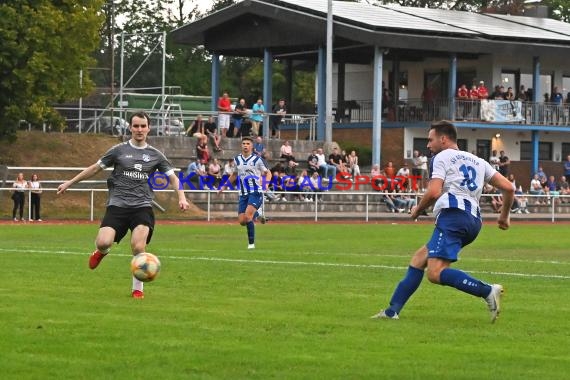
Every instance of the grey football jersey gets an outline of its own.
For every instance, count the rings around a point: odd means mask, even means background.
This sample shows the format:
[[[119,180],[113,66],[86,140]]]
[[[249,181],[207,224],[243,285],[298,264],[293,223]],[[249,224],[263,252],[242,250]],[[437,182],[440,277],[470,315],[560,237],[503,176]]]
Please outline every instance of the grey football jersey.
[[[146,147],[139,148],[134,146],[129,141],[116,145],[107,151],[103,157],[97,163],[104,169],[110,167],[115,168],[107,181],[109,191],[108,195],[107,206],[116,206],[126,208],[150,207],[154,196],[153,190],[148,182],[149,176],[158,171],[165,174],[167,176],[175,172],[165,156],[157,149],[147,144]]]

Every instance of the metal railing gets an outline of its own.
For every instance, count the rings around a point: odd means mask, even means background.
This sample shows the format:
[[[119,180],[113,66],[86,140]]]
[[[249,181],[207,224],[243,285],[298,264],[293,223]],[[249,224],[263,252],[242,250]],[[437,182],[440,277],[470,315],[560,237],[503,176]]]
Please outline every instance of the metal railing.
[[[289,217],[300,219],[311,219],[318,222],[321,218],[355,220],[361,219],[367,222],[371,219],[389,219],[393,217],[393,213],[389,211],[384,199],[388,195],[394,195],[394,193],[386,192],[340,191],[310,192],[286,192],[275,192],[276,195],[285,195],[289,197],[311,196],[311,202],[289,200],[288,202],[272,202],[263,204],[266,209],[271,209],[271,205],[276,205],[277,210],[265,211],[269,216],[281,214],[283,220]],[[202,208],[205,213],[205,221],[211,222],[215,215],[225,218],[235,216],[235,207],[238,197],[238,191],[228,191],[224,192],[227,196],[221,197],[217,189],[211,190],[186,190],[185,192],[192,202]],[[521,214],[521,218],[537,218],[535,210],[540,209],[541,218],[553,222],[565,215],[566,219],[570,213],[570,195],[536,195],[524,194],[528,201],[526,208],[533,210],[531,215]],[[94,221],[96,206],[102,212],[104,205],[95,205],[95,193],[107,193],[107,188],[88,188],[70,188],[67,192],[85,193],[89,196],[88,209],[85,214],[89,221]],[[481,205],[483,214],[488,216],[494,213],[485,198],[497,195],[492,194],[483,194]],[[31,189],[25,191],[27,198],[27,219],[30,220],[32,214]],[[416,205],[423,194],[417,193],[398,193],[398,195],[415,199]],[[217,211],[213,210],[220,204],[229,205],[228,210]],[[1,195],[9,195],[13,188],[0,188]],[[57,188],[42,188],[43,192],[56,192]],[[163,207],[155,202],[155,207],[165,212]],[[154,190],[158,193],[165,192],[172,192],[173,190]],[[339,206],[349,211],[338,211]],[[65,195],[60,200],[65,203]],[[61,215],[58,220],[67,218]],[[44,202],[42,209],[47,208]],[[283,212],[290,215],[283,216]],[[51,182],[64,182],[51,180]]]

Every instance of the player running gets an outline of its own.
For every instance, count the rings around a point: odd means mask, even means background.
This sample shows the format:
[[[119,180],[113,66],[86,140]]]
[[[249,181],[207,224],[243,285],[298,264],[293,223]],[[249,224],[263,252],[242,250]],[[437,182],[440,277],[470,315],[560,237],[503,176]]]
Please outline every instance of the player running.
[[[234,157],[237,170],[228,178],[229,183],[233,183],[237,179],[237,185],[239,189],[238,220],[241,226],[246,226],[248,239],[248,249],[255,249],[255,230],[254,221],[258,216],[262,224],[266,222],[266,218],[263,212],[262,206],[263,202],[263,186],[267,186],[270,181],[272,176],[263,159],[259,156],[253,153],[253,139],[249,137],[242,137],[242,153]],[[221,186],[220,191],[221,193],[227,186]]]

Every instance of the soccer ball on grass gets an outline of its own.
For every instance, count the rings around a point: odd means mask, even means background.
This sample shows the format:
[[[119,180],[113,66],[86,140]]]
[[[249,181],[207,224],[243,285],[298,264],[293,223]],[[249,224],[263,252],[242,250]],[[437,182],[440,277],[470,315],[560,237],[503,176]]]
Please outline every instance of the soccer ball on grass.
[[[151,253],[144,252],[138,254],[134,256],[131,262],[131,271],[133,275],[139,280],[143,282],[149,282],[155,279],[158,275],[160,271],[161,265],[159,260],[156,256]]]

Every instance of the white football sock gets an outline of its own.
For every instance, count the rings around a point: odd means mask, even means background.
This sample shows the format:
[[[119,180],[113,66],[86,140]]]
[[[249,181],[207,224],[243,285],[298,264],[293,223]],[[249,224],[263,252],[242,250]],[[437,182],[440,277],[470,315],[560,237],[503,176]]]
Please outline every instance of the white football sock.
[[[138,290],[143,291],[143,289],[144,283],[137,279],[137,278],[133,276],[132,279],[132,290]]]

